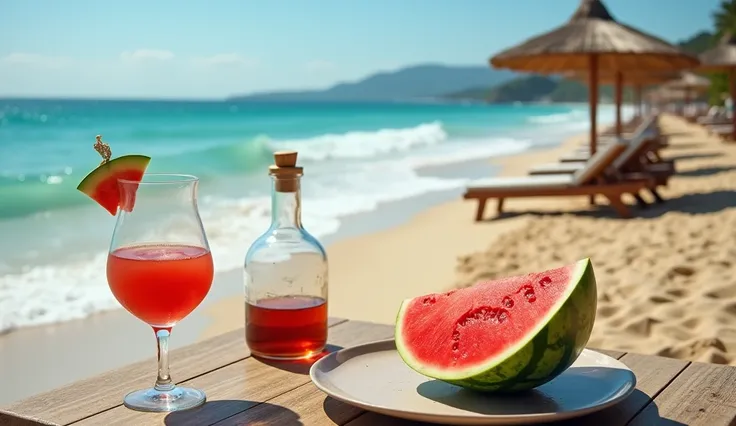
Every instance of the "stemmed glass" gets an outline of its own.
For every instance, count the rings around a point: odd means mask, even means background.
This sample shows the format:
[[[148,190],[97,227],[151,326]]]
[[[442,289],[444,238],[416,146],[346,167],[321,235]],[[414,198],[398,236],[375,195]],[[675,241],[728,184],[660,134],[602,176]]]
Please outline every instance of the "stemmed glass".
[[[169,374],[168,341],[173,326],[196,308],[206,296],[211,286],[214,272],[213,261],[197,207],[198,178],[190,175],[170,174],[145,174],[141,182],[118,179],[121,200],[107,262],[107,277],[110,289],[122,306],[132,314],[152,327],[157,338],[158,354],[158,376],[154,387],[129,393],[124,398],[124,406],[135,410],[154,412],[167,412],[197,407],[206,401],[205,393],[197,389],[175,386]]]

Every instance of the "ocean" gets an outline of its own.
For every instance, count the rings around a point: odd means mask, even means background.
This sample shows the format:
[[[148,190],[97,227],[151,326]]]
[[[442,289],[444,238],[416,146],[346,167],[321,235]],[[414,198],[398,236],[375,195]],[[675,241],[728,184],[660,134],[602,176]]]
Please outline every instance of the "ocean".
[[[199,206],[218,272],[240,268],[247,248],[268,226],[270,215],[268,166],[275,150],[292,149],[299,151],[299,163],[304,167],[303,190],[303,220],[308,230],[318,238],[336,233],[345,215],[375,210],[381,203],[462,187],[468,179],[432,177],[417,172],[424,166],[450,165],[489,157],[518,153],[538,147],[559,145],[565,138],[589,129],[586,104],[504,105],[427,103],[240,103],[208,101],[0,100],[0,331],[85,317],[96,312],[120,307],[108,289],[105,276],[105,258],[115,219],[75,188],[81,179],[101,161],[92,147],[97,133],[111,146],[114,157],[138,152],[152,157],[148,172],[190,173],[200,177]],[[598,123],[605,124],[613,122],[613,107],[601,106]]]

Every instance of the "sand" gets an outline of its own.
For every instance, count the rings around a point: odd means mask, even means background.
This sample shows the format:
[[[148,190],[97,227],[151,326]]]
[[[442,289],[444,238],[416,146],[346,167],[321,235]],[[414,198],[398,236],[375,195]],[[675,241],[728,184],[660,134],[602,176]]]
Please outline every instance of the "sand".
[[[666,116],[662,121],[664,132],[669,133],[672,146],[663,153],[666,158],[676,158],[678,173],[661,193],[668,202],[639,213],[638,219],[624,220],[583,210],[568,214],[575,209],[568,206],[554,214],[532,215],[524,227],[504,234],[484,249],[458,258],[456,287],[468,286],[479,280],[519,274],[553,267],[589,256],[594,264],[598,285],[598,311],[590,346],[660,355],[682,359],[736,365],[736,276],[733,272],[736,264],[736,148],[709,137],[697,127]]]
[[[330,266],[330,315],[391,324],[403,298],[470,285],[480,280],[553,268],[588,256],[593,260],[599,287],[599,307],[590,346],[701,361],[736,365],[736,275],[731,272],[736,261],[736,156],[736,146],[726,144],[678,118],[666,116],[661,121],[663,132],[669,136],[671,146],[662,152],[665,158],[675,159],[678,173],[661,192],[668,202],[637,211],[637,219],[622,220],[606,207],[591,208],[584,197],[507,200],[507,214],[478,223],[473,222],[475,203],[457,200],[426,209],[403,224],[381,231],[336,242],[328,247]],[[578,136],[559,148],[492,160],[502,165],[502,175],[524,175],[530,165],[553,161],[582,140]],[[215,318],[205,337],[242,326],[242,298],[237,296],[210,307],[209,313]]]

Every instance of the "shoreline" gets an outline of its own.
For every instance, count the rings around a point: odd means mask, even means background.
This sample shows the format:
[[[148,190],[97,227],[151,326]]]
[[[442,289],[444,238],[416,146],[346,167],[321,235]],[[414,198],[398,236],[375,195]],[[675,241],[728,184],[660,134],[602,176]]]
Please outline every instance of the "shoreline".
[[[57,323],[19,328],[0,335],[0,351],[8,361],[0,365],[0,379],[7,384],[0,393],[0,406],[87,377],[128,364],[152,357],[155,352],[155,339],[149,328],[122,308],[95,313],[84,318]],[[368,271],[380,264],[381,250],[370,252],[357,261],[352,256],[355,245],[368,240],[373,247],[381,247],[387,237],[393,245],[411,237],[399,231],[410,223],[414,227],[431,227],[431,218],[438,214],[451,216],[462,222],[472,219],[472,214],[465,210],[473,207],[459,199],[462,187],[450,190],[431,192],[403,200],[380,203],[375,210],[343,216],[339,231],[320,239],[327,249],[330,263],[330,315],[377,322],[392,322],[397,306],[383,303],[377,295],[387,292],[402,298],[415,296],[415,291],[408,287],[399,292],[390,285],[362,286],[351,283],[351,277],[362,272],[355,269],[357,263]],[[242,274],[239,268],[216,273],[211,291],[201,305],[173,329],[170,347],[175,349],[243,326]],[[559,146],[540,146],[518,153],[437,166],[423,166],[416,171],[422,176],[437,176],[466,179],[509,173],[518,168],[510,165],[527,165],[535,161],[549,161],[586,135],[576,135],[561,141]],[[438,238],[473,238],[476,244],[467,246],[472,249],[485,248],[486,240],[523,225],[523,220],[514,220],[471,235],[446,232]],[[432,261],[454,265],[456,253],[435,250]],[[443,275],[448,283],[454,267],[446,267]],[[369,312],[354,309],[355,301],[367,308]],[[52,365],[64,359],[65,369],[59,369]],[[30,376],[43,377],[43,380],[27,381]],[[422,292],[432,292],[434,287],[424,286]],[[79,348],[74,350],[58,350],[71,346]],[[151,365],[151,375],[155,373],[155,365]],[[428,278],[420,277],[419,282]]]
[[[380,212],[382,225],[379,229],[363,228],[360,233],[353,231],[369,213],[360,213],[345,217],[339,233],[345,231],[339,238],[323,238],[330,266],[329,315],[357,320],[389,323],[393,322],[401,300],[416,295],[416,285],[404,287],[395,285],[398,280],[394,278],[389,285],[383,285],[378,281],[364,285],[350,284],[351,277],[367,274],[375,275],[375,271],[382,269],[393,276],[402,275],[407,271],[387,270],[382,261],[392,262],[383,253],[383,246],[393,246],[392,252],[402,252],[403,245],[416,245],[416,234],[424,235],[430,245],[434,239],[457,242],[461,240],[471,241],[468,247],[472,249],[485,248],[488,240],[524,225],[524,217],[490,226],[484,226],[482,230],[453,234],[453,228],[445,228],[442,233],[429,236],[419,229],[431,228],[435,216],[463,222],[472,220],[475,206],[460,199],[463,188],[455,190],[443,191],[446,198],[438,203],[428,204],[421,199],[435,194],[427,194],[402,201],[387,203],[370,213]],[[471,162],[476,168],[463,169],[462,173],[476,177],[490,176],[482,171],[495,171],[494,175],[503,176],[523,172],[531,163],[553,161],[586,138],[587,134],[571,136],[555,147],[539,147],[522,153],[488,158]],[[224,299],[204,309],[204,313],[211,318],[211,322],[202,334],[201,339],[208,338],[243,327],[244,310],[242,294]],[[440,249],[413,257],[418,261],[414,270],[422,271],[424,261],[444,265],[442,277],[449,287],[454,281],[455,254]],[[404,211],[386,221],[387,211],[403,204],[414,204],[415,209]],[[406,277],[406,281],[421,282],[438,279],[433,268],[429,277]],[[420,285],[424,293],[446,291],[445,286],[424,286]],[[386,304],[384,294],[391,294],[392,304]],[[360,253],[360,260],[354,260],[355,253]],[[359,247],[369,247],[375,250],[365,251]],[[423,170],[429,174],[433,170]]]

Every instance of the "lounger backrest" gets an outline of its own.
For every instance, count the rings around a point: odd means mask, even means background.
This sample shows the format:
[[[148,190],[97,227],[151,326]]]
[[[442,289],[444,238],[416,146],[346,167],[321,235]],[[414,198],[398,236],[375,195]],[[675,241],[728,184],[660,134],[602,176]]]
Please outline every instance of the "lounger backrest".
[[[656,127],[657,121],[657,115],[650,115],[646,117],[642,121],[636,128],[632,135],[632,138],[635,138],[648,132],[656,133],[657,125]]]
[[[644,147],[649,141],[658,136],[657,127],[657,115],[649,115],[636,130],[630,139],[627,147],[625,151],[615,159],[613,166],[617,169],[630,162],[636,155],[641,155]]]
[[[611,166],[617,157],[621,155],[628,145],[626,141],[622,139],[618,139],[617,141],[606,146],[596,153],[588,160],[583,168],[575,172],[573,176],[573,180],[576,185],[582,185],[587,184],[604,174],[607,168]]]
[[[647,143],[652,140],[653,136],[646,134],[641,134],[631,140],[627,145],[626,149],[614,160],[613,165],[614,168],[618,169],[627,164],[637,156],[641,156],[642,151]]]

